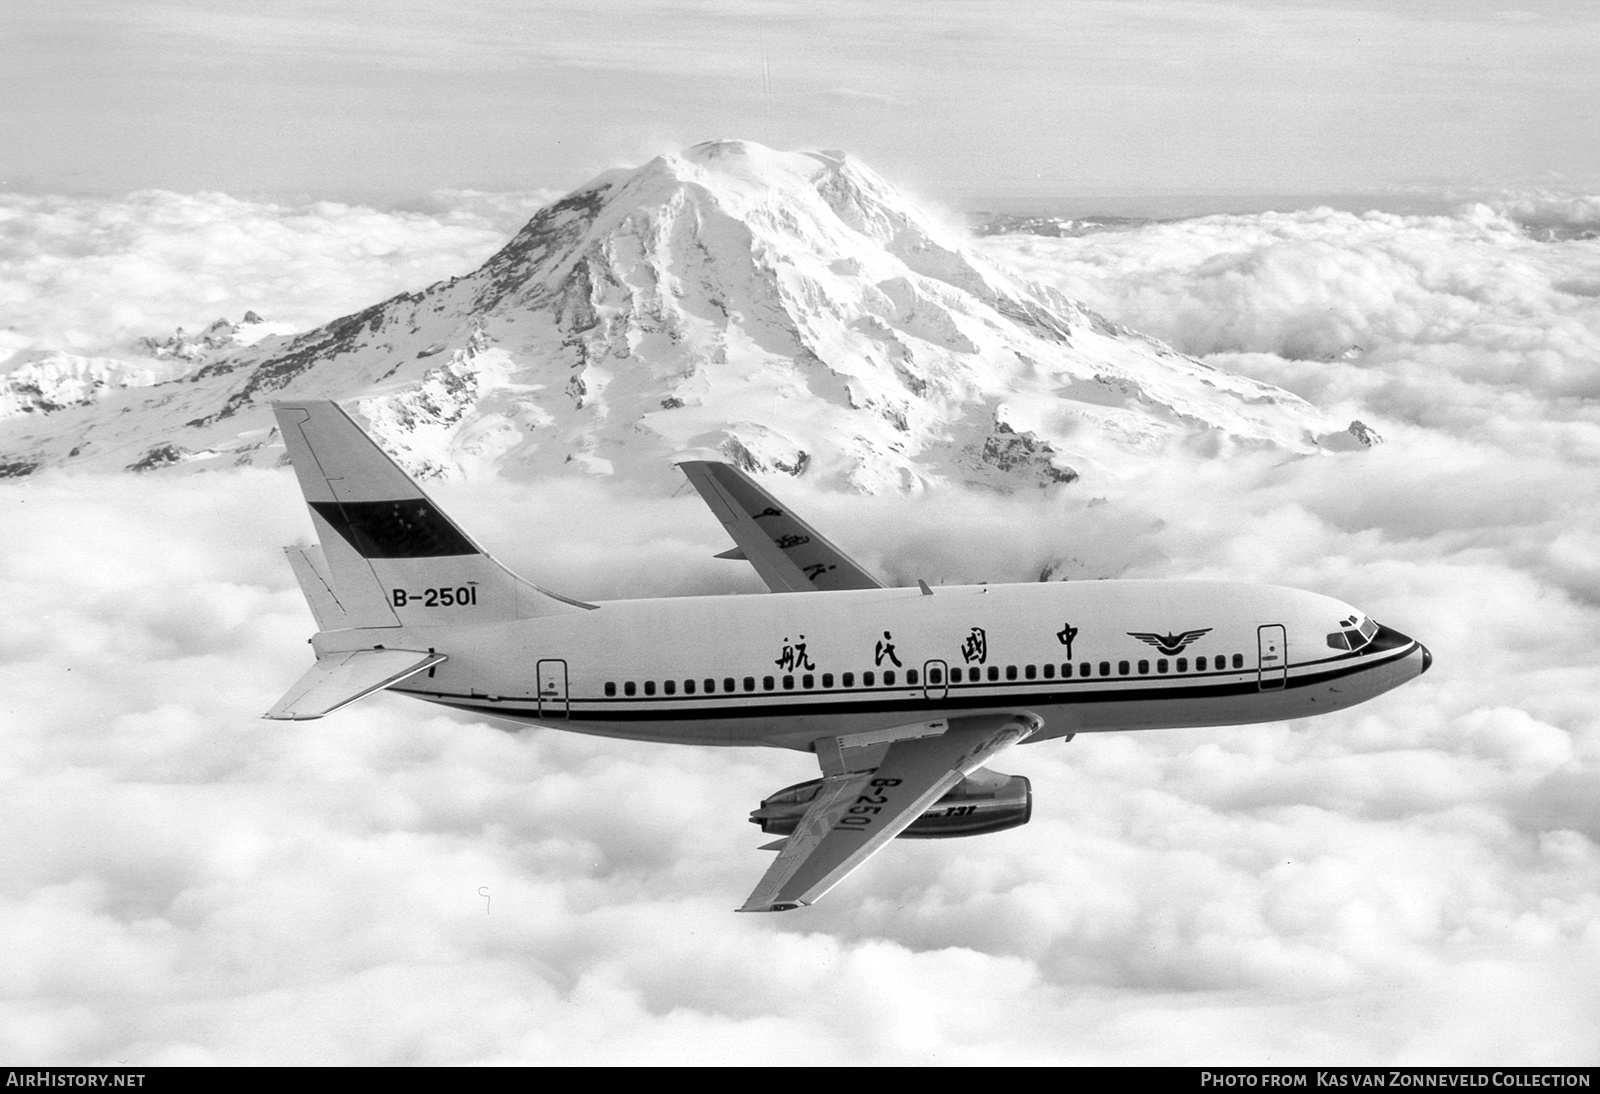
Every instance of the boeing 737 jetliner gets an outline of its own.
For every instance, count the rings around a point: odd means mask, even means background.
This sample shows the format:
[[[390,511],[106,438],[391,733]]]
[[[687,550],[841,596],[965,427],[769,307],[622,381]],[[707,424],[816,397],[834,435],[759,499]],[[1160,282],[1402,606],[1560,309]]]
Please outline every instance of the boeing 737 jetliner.
[[[821,777],[774,793],[753,813],[778,855],[741,911],[786,910],[813,903],[892,838],[968,835],[1026,824],[1033,804],[1028,779],[989,772],[984,766],[1013,745],[1089,732],[1270,722],[1342,709],[1379,695],[1428,670],[1428,649],[1334,598],[1280,587],[1214,582],[1120,580],[946,587],[888,588],[741,472],[725,463],[689,462],[680,465],[737,545],[720,557],[749,560],[772,590],[768,595],[703,596],[585,603],[538,587],[503,568],[462,531],[332,402],[281,402],[274,409],[321,545],[287,550],[318,626],[315,664],[266,717],[313,720],[382,688],[491,717],[620,738],[705,745],[763,745],[815,753]]]

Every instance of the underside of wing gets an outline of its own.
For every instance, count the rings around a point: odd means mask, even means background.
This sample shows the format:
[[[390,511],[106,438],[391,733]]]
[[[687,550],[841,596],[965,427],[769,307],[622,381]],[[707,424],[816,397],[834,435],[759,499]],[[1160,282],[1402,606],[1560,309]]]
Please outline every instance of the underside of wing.
[[[445,655],[418,651],[390,649],[365,649],[331,654],[320,658],[264,717],[275,720],[307,720],[319,718],[376,691],[389,687],[413,675],[446,661]]]
[[[729,464],[705,461],[686,461],[678,464],[737,544],[736,550],[717,556],[748,560],[773,592],[883,588],[883,584],[823,536],[780,503],[743,472]]]
[[[1032,735],[1042,723],[1028,712],[952,718],[941,734],[909,736],[891,743],[875,768],[827,775],[812,803],[741,911],[781,911],[811,904],[910,825],[966,775],[983,766],[998,753]]]

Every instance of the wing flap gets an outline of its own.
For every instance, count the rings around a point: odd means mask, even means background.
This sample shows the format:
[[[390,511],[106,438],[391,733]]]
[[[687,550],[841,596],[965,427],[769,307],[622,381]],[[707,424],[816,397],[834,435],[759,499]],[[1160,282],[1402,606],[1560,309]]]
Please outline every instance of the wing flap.
[[[411,650],[366,649],[333,654],[320,658],[264,717],[275,720],[307,720],[319,718],[376,691],[392,686],[413,675],[445,661],[446,655]]]
[[[708,461],[686,461],[678,464],[738,546],[716,557],[748,560],[772,591],[779,592],[881,588],[885,586],[839,548],[762,489],[754,480],[732,465]]]
[[[877,768],[826,776],[813,802],[740,911],[782,911],[813,903],[911,824],[966,775],[987,763],[993,756],[1032,735],[1042,724],[1035,714],[1019,713],[952,718],[943,734],[902,739],[890,744]]]

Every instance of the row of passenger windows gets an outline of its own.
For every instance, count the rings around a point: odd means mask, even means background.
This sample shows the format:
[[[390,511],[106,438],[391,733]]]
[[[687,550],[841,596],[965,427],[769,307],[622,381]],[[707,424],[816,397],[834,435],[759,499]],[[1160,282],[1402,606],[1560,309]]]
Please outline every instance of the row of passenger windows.
[[[811,690],[817,686],[817,674],[760,677],[748,676],[741,678],[667,680],[660,682],[660,695],[682,695],[745,692],[789,690]],[[1031,664],[948,669],[949,684],[1029,680],[1058,678],[1057,664],[1035,665]],[[1113,676],[1113,662],[1102,661],[1059,664],[1059,678]],[[621,684],[621,694],[628,696],[658,694],[656,680],[626,681]],[[1189,658],[1180,657],[1171,662],[1164,658],[1154,661],[1154,670],[1157,675],[1190,672]],[[1230,659],[1226,654],[1209,658],[1203,655],[1194,659],[1194,671],[1227,670]],[[946,671],[935,666],[927,670],[927,686],[944,686]],[[860,687],[878,687],[878,673],[868,671],[860,674]],[[1135,675],[1134,662],[1115,662],[1115,676]],[[844,689],[857,687],[855,672],[841,673],[839,683]],[[904,684],[915,687],[920,681],[918,669],[904,670]],[[893,669],[882,672],[882,686],[896,686],[898,675]],[[835,688],[835,674],[822,672],[820,679],[822,689]],[[1137,675],[1150,675],[1153,662],[1140,659],[1136,664]],[[618,695],[618,683],[609,681],[603,685],[607,697]],[[1244,668],[1243,654],[1231,654],[1232,669]]]

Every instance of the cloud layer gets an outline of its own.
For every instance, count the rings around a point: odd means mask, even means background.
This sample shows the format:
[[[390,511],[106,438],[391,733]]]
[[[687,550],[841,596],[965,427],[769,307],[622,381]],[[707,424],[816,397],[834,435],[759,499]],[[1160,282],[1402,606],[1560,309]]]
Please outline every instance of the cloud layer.
[[[471,271],[496,250],[552,193],[503,195],[440,192],[388,211],[328,201],[299,205],[246,201],[215,193],[187,194],[149,191],[114,200],[0,193],[0,362],[20,349],[41,348],[116,355],[142,335],[165,337],[180,325],[193,333],[220,316],[235,320],[252,308],[268,319],[306,329],[398,293]]]
[[[1137,464],[1050,497],[973,494],[871,501],[773,484],[843,545],[897,581],[1031,580],[1050,566],[1073,577],[1227,577],[1307,587],[1346,599],[1428,643],[1437,660],[1427,677],[1348,713],[1284,725],[1093,736],[1021,749],[1000,765],[1034,779],[1034,822],[995,836],[894,846],[811,910],[763,917],[731,914],[767,864],[745,815],[768,791],[811,775],[803,756],[634,745],[542,730],[516,733],[380,695],[317,723],[269,724],[257,719],[309,662],[310,620],[276,547],[310,531],[286,471],[157,478],[42,475],[0,489],[0,736],[0,931],[14,946],[0,969],[0,1056],[69,1063],[852,1062],[1585,1062],[1600,1050],[1600,713],[1600,430],[1582,357],[1600,332],[1591,297],[1556,287],[1596,276],[1594,243],[1534,244],[1500,212],[1472,209],[1437,219],[1310,212],[1207,219],[1069,241],[997,241],[995,248],[1126,324],[1350,410],[1387,436],[1374,451],[1281,463],[1265,456]],[[693,493],[644,498],[619,485],[441,486],[439,501],[516,569],[581,598],[758,588],[744,566],[710,558],[727,544]],[[444,277],[491,233],[442,208],[395,215],[353,209],[296,230],[305,210],[258,214],[284,265],[361,287],[397,270]],[[5,274],[36,339],[71,328],[108,341],[124,335],[55,282]],[[230,284],[215,255],[187,266],[182,228],[145,228],[152,283],[175,286],[136,321],[180,305],[186,268]],[[230,310],[316,311],[293,280],[248,280],[270,261],[241,265]],[[33,225],[31,271],[53,263],[88,278],[103,251]],[[349,247],[362,225],[406,248],[387,258]],[[346,248],[331,246],[327,223],[347,225]]]

